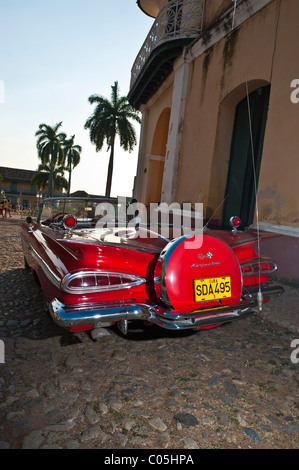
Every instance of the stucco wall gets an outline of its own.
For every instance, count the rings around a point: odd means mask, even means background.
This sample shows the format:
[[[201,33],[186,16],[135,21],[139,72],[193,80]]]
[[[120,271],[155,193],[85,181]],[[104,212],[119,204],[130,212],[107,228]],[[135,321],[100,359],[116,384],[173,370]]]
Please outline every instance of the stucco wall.
[[[218,18],[224,14],[227,10],[233,7],[233,3],[232,0],[206,0],[205,5],[205,15],[203,28],[205,29],[209,27],[216,22],[217,22]]]
[[[204,33],[200,39],[185,49],[183,55],[177,59],[172,74],[146,105],[147,111],[143,147],[143,157],[151,153],[156,125],[164,108],[171,107],[174,111],[177,101],[184,99],[185,103],[180,109],[179,124],[177,131],[181,133],[178,152],[171,123],[175,117],[172,111],[168,141],[168,153],[177,151],[177,157],[166,159],[165,168],[170,161],[178,166],[178,172],[164,171],[163,187],[175,194],[174,202],[204,202],[204,216],[209,218],[219,206],[213,218],[221,220],[227,177],[236,105],[246,97],[246,81],[249,93],[263,86],[270,85],[270,96],[258,188],[259,220],[270,227],[292,228],[294,236],[281,236],[263,245],[264,253],[276,259],[280,267],[278,277],[298,278],[299,247],[298,243],[299,213],[298,181],[299,175],[299,71],[298,67],[299,19],[299,0],[257,0],[238,2],[243,7],[242,18],[233,31],[229,28],[232,6],[231,0],[218,2],[207,0]],[[183,86],[179,87],[179,94],[173,84],[178,72],[189,63],[187,91],[186,95],[182,94]],[[144,203],[147,192],[148,176],[145,172],[145,160],[140,177],[142,192],[140,200]],[[295,92],[290,83],[298,79],[297,103],[291,102],[291,94]],[[226,9],[230,9],[230,15],[223,15],[224,21],[218,18]],[[243,22],[246,15],[253,15]],[[210,30],[206,25],[212,25]]]
[[[297,156],[299,145],[299,105],[291,102],[291,81],[299,77],[297,47],[299,36],[299,0],[273,0],[232,31],[228,30],[228,14],[222,24],[218,17],[227,9],[231,9],[231,2],[206,2],[205,26],[212,23],[213,28],[205,31],[203,37],[186,49],[183,56],[177,59],[177,63],[187,60],[189,64],[188,84],[185,109],[180,124],[182,131],[178,161],[177,180],[167,182],[168,187],[175,185],[175,202],[204,202],[204,216],[210,217],[224,199],[236,105],[246,96],[246,79],[249,92],[266,85],[271,84],[268,118],[266,126],[258,189],[259,212],[261,220],[268,223],[299,227],[299,199],[297,193],[297,181],[299,174],[299,160]],[[176,99],[173,95],[174,72],[146,105],[147,112],[143,150],[143,167],[138,176],[142,190],[138,197],[144,200],[147,185],[146,156],[152,152],[155,129],[160,115],[166,107],[171,108]],[[256,7],[264,2],[256,0],[248,5],[243,2],[246,12],[252,14],[252,4]],[[222,211],[221,206],[214,218],[221,219]],[[170,150],[173,137],[170,132],[168,146]]]
[[[153,181],[152,170],[150,171],[150,165],[148,157],[153,154],[155,155],[159,153],[154,150],[160,147],[160,143],[154,143],[155,134],[159,138],[159,131],[156,127],[160,117],[164,111],[171,108],[172,96],[172,80],[169,78],[169,84],[167,85],[153,96],[143,111],[144,116],[143,117],[146,121],[143,146],[142,151],[142,163],[140,167],[140,172],[137,178],[140,178],[139,193],[135,195],[139,201],[140,201],[148,205],[149,201],[150,188],[146,187]],[[158,168],[160,173],[161,166],[157,163],[153,163],[151,166]],[[160,182],[160,174],[157,174],[157,178]]]
[[[259,206],[261,219],[266,222],[282,224],[290,226],[299,227],[299,202],[298,189],[299,167],[299,104],[293,104],[290,98],[292,90],[290,86],[293,79],[299,78],[298,60],[299,22],[299,2],[295,0],[283,0],[280,7],[276,38],[275,51],[273,57],[273,67],[271,79],[271,91],[268,120],[265,138],[259,188]]]
[[[247,78],[249,92],[261,86],[271,83],[270,101],[259,183],[260,216],[264,221],[299,226],[299,199],[294,190],[299,173],[299,166],[296,150],[299,146],[298,118],[299,106],[294,105],[290,99],[290,84],[292,79],[296,78],[296,43],[298,42],[299,4],[296,0],[283,0],[279,9],[279,1],[273,2],[191,62],[181,151],[176,196],[176,202],[204,202],[205,216],[209,217],[223,200],[230,154],[230,147],[233,127],[235,107],[246,95],[245,81]],[[217,216],[221,218],[221,208]]]
[[[153,146],[153,140],[157,122],[164,109],[171,108],[172,96],[172,87],[170,84],[164,92],[155,97],[151,100],[152,102],[151,106],[148,106],[147,131],[146,147],[145,148],[146,154],[150,154]]]

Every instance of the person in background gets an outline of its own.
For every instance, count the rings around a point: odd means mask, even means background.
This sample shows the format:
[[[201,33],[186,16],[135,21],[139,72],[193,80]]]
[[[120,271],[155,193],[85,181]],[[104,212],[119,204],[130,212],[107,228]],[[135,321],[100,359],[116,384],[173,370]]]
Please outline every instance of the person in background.
[[[11,212],[12,208],[10,199],[9,201],[8,199],[8,207],[7,211],[9,215],[9,217],[12,217]]]
[[[7,214],[9,209],[9,205],[7,199],[5,199],[3,205],[3,214],[4,212],[3,217],[6,218],[7,218]]]

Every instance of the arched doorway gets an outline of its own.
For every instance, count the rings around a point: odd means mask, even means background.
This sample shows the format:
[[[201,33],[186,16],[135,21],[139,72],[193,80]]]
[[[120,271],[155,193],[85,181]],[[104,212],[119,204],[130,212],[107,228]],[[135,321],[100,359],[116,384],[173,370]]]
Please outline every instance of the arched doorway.
[[[162,184],[163,180],[164,166],[168,136],[170,113],[170,108],[165,108],[160,115],[156,125],[151,148],[151,154],[147,156],[147,185],[146,204],[159,202],[161,198]]]
[[[257,186],[261,162],[265,130],[269,103],[270,86],[264,86],[249,94],[249,98],[251,123],[250,127],[248,104],[247,96],[237,105],[235,113],[234,127],[231,145],[230,158],[226,187],[222,219],[222,228],[229,228],[228,222],[231,216],[236,215],[240,217],[242,221],[241,229],[253,223],[256,199],[255,188],[255,177]],[[252,132],[253,152],[252,152],[250,128],[251,126]]]

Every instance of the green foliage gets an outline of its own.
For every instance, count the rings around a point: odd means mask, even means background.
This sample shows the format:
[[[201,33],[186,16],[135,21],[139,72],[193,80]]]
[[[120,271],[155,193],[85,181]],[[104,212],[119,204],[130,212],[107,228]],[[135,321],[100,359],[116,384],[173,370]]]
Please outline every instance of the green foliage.
[[[36,187],[38,191],[45,188],[49,183],[50,176],[51,170],[50,166],[45,164],[40,164],[34,177],[32,178],[31,183]],[[54,190],[58,191],[62,188],[64,189],[68,189],[68,183],[65,177],[63,176],[65,168],[62,166],[54,168],[53,173],[53,186]]]
[[[71,182],[71,177],[72,171],[80,162],[80,156],[82,151],[82,147],[74,144],[75,135],[73,135],[69,140],[65,140],[64,147],[65,156],[66,162],[66,167],[69,173],[68,192],[68,196],[70,192]]]
[[[89,102],[96,105],[93,114],[87,120],[84,127],[89,130],[90,141],[95,145],[97,152],[101,150],[106,141],[107,150],[110,151],[110,155],[107,179],[106,191],[105,196],[110,197],[113,169],[114,149],[116,136],[118,136],[120,141],[120,146],[126,151],[132,152],[137,142],[136,133],[130,119],[140,123],[141,121],[139,114],[129,103],[126,97],[119,97],[119,91],[118,82],[115,82],[112,88],[110,101],[104,97],[99,95],[93,95],[89,97]]]
[[[40,124],[38,130],[35,134],[37,138],[36,147],[37,145],[38,156],[41,161],[36,174],[32,179],[32,183],[39,190],[44,189],[48,184],[48,194],[51,198],[53,194],[53,189],[57,191],[62,188],[70,190],[71,175],[72,169],[80,163],[80,156],[82,149],[79,145],[74,145],[74,134],[69,140],[64,132],[59,132],[63,122],[59,122],[53,126],[48,125],[44,123]],[[69,183],[64,177],[64,171],[69,171]]]

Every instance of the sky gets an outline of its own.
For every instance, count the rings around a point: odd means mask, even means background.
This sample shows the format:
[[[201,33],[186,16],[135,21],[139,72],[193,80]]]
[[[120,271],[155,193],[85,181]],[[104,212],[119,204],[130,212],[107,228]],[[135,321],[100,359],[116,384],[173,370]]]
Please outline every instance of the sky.
[[[83,128],[86,120],[93,112],[95,105],[89,105],[88,97],[93,94],[98,94],[110,99],[112,85],[118,80],[121,96],[127,96],[130,88],[131,69],[135,59],[153,23],[153,19],[145,15],[138,7],[135,0],[52,0],[48,2],[33,0],[0,0],[0,166],[36,170],[40,162],[37,154],[35,133],[42,122],[51,126],[62,121],[61,131],[65,132],[68,137],[75,134],[75,144],[80,145],[82,149],[80,165],[73,170],[71,191],[84,190],[91,194],[104,195],[105,191],[109,156],[106,145],[101,152],[96,152],[89,138],[89,132]],[[137,165],[138,143],[132,154],[116,146],[111,196],[132,196],[133,183]],[[136,130],[139,142],[140,127],[134,120],[133,124]]]

